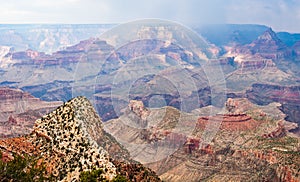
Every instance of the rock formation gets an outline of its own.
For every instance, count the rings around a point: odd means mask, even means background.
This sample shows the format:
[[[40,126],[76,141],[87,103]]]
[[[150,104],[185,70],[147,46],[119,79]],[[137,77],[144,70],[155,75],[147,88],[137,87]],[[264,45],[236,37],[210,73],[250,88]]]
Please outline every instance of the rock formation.
[[[240,54],[249,54],[255,56],[259,56],[265,59],[271,59],[275,60],[280,59],[287,57],[291,57],[292,53],[292,52],[278,37],[274,31],[270,28],[269,28],[261,35],[255,40],[251,42],[251,43],[241,47],[237,47],[236,52]]]
[[[51,111],[63,103],[59,101],[53,102],[40,101],[42,100],[34,97],[28,93],[24,92],[19,89],[15,89],[4,87],[0,87],[0,101],[1,99],[0,106],[0,138],[5,137],[14,137],[30,133],[34,124],[34,121],[39,118],[43,115]]]
[[[173,108],[169,107],[158,109],[152,109],[148,108],[149,111],[147,127],[141,128],[136,127],[127,120],[132,117],[128,117],[135,112],[130,113],[126,112],[118,119],[110,120],[105,123],[105,129],[110,133],[127,148],[132,156],[158,173],[163,180],[168,181],[197,181],[201,180],[214,181],[241,181],[246,180],[255,181],[259,180],[272,181],[300,181],[299,172],[300,166],[294,162],[289,163],[290,160],[296,161],[300,161],[300,155],[299,151],[300,139],[293,136],[285,129],[284,115],[279,111],[277,104],[272,104],[265,106],[258,106],[250,102],[246,99],[228,99],[226,106],[231,112],[224,114],[218,114],[214,116],[202,116],[198,118],[179,111]],[[213,132],[209,130],[214,128],[217,132],[211,141],[207,140],[206,136]],[[137,101],[132,101],[129,105],[133,103]]]
[[[155,181],[159,181],[155,174],[144,167],[128,163],[129,159],[123,159],[128,162],[120,165],[117,160],[115,162],[119,167],[115,166],[110,158],[109,153],[104,149],[110,147],[106,145],[114,146],[116,150],[120,149],[124,150],[112,137],[103,131],[101,121],[89,101],[83,97],[78,97],[65,103],[49,114],[44,116],[36,121],[32,132],[24,137],[0,140],[0,150],[6,154],[8,161],[12,153],[19,155],[26,154],[40,156],[42,162],[46,164],[47,173],[54,175],[55,179],[63,181],[68,181],[79,180],[80,172],[98,169],[104,170],[103,177],[109,180],[113,179],[117,174],[124,173],[127,165],[127,172],[133,174],[127,179],[143,178]],[[140,173],[148,170],[148,175]],[[101,146],[97,143],[106,144]],[[121,158],[130,156],[119,156]],[[120,155],[123,153],[119,151]]]
[[[26,153],[31,154],[41,155],[43,162],[45,162],[47,167],[47,171],[55,176],[58,180],[71,181],[75,179],[79,180],[79,175],[81,171],[96,169],[105,169],[106,173],[104,174],[107,179],[111,179],[116,176],[116,168],[109,160],[109,155],[103,148],[98,146],[96,142],[97,133],[97,129],[101,129],[99,119],[92,107],[86,99],[82,98],[77,98],[65,104],[49,114],[36,121],[34,128],[31,134],[24,138],[1,141],[1,148],[2,150],[19,154]],[[19,145],[19,142],[15,142],[14,140],[21,140],[26,147],[25,151],[22,151],[24,147]]]
[[[283,112],[287,114],[287,120],[292,121],[299,124],[300,122],[299,118],[300,116],[300,105],[299,107],[300,101],[300,91],[299,93],[300,87],[298,86],[286,86],[271,84],[260,84],[256,83],[258,84],[253,84],[251,88],[249,88],[246,92],[246,97],[253,102],[262,105],[268,104],[272,102],[277,102],[282,103],[281,107],[280,107]]]
[[[149,115],[149,113],[148,109],[144,107],[144,105],[142,101],[132,100],[131,100],[128,106],[130,111],[134,112],[135,114],[143,120],[146,120],[148,115]]]
[[[292,40],[294,46],[284,43],[273,30],[264,26],[243,25],[244,29],[238,25],[228,25],[227,34],[221,33],[209,39],[217,45],[207,47],[197,43],[192,39],[183,38],[184,33],[179,29],[161,25],[152,27],[145,25],[135,32],[122,30],[122,35],[130,33],[139,38],[120,44],[123,40],[119,30],[108,42],[92,38],[64,48],[51,54],[39,52],[31,48],[54,45],[57,37],[50,33],[50,39],[40,42],[40,46],[26,45],[24,49],[15,51],[9,47],[0,47],[0,85],[20,88],[43,100],[58,100],[67,101],[74,95],[85,95],[92,98],[98,112],[104,121],[111,120],[105,124],[106,132],[97,129],[98,137],[92,138],[105,149],[113,157],[127,162],[131,160],[130,156],[148,164],[166,180],[185,180],[189,181],[206,180],[216,181],[241,180],[288,181],[297,180],[299,167],[290,160],[298,161],[298,141],[291,137],[284,119],[299,123],[299,49],[299,38]],[[213,96],[212,82],[208,79],[207,70],[212,73],[219,73],[225,81],[227,96],[235,98],[247,98],[251,101],[262,106],[256,106],[244,99],[232,99],[227,101],[226,105],[228,112],[209,116],[208,106],[218,99],[218,106],[222,106],[224,100]],[[22,118],[32,119],[39,115],[32,111],[13,115],[9,114],[11,108],[25,108],[21,102],[15,105],[5,105],[5,125],[16,125],[23,122]],[[204,132],[211,123],[218,130],[215,141],[209,142],[203,137],[213,132]],[[195,109],[202,111],[201,117],[179,111],[178,109],[188,112]],[[37,137],[52,141],[45,129]],[[204,71],[206,60],[211,52],[216,58],[209,61],[210,65]],[[125,97],[117,95],[124,92],[133,100],[128,107]],[[16,99],[30,100],[33,105],[35,99],[24,95],[24,97],[17,96]],[[124,151],[109,133],[110,133],[129,150]],[[188,49],[195,46],[209,51],[200,52]],[[173,107],[150,108],[152,103]],[[6,37],[16,36],[13,30]],[[172,69],[173,65],[178,65],[181,69]],[[58,44],[67,45],[68,39]],[[159,98],[165,102],[160,102],[151,98]],[[218,85],[222,80],[212,80]],[[124,168],[133,168],[121,163]],[[194,83],[186,83],[189,78]],[[20,138],[13,141],[19,143]],[[73,94],[77,89],[80,93]],[[218,66],[224,72],[219,72]],[[5,158],[10,159],[9,153]],[[286,114],[286,119],[283,113],[277,107]],[[275,101],[281,104],[271,103]]]

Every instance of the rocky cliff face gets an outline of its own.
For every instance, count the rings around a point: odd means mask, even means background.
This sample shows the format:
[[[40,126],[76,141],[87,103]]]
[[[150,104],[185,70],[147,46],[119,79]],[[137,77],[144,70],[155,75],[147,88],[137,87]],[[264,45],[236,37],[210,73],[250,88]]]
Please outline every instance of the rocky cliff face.
[[[0,137],[3,138],[10,137],[14,137],[30,133],[34,124],[34,121],[39,118],[43,115],[51,111],[63,103],[59,101],[55,102],[46,102],[34,97],[28,93],[21,91],[23,90],[9,88],[5,87],[1,87],[0,90]]]
[[[276,104],[271,104],[267,106],[257,106],[245,99],[229,99],[226,105],[229,113],[212,116],[203,116],[199,118],[195,116],[189,115],[170,107],[159,109],[149,109],[149,114],[146,120],[142,120],[139,115],[133,110],[122,115],[119,119],[111,120],[105,123],[105,129],[109,132],[128,149],[131,155],[158,173],[163,180],[168,181],[197,181],[201,180],[214,181],[255,181],[259,180],[272,181],[300,181],[299,172],[300,166],[290,161],[299,161],[300,157],[299,148],[300,140],[290,135],[285,128],[284,114],[278,110]],[[213,140],[207,141],[206,135],[213,133],[213,129],[210,133],[209,131],[215,127],[218,130]],[[133,124],[143,122],[142,128],[135,124]]]
[[[274,31],[270,28],[269,28],[261,35],[255,40],[251,43],[244,46],[238,47],[236,48],[235,52],[241,54],[250,54],[255,56],[259,56],[266,59],[271,59],[275,60],[278,59],[282,59],[288,57],[288,58],[292,56],[292,50],[291,50],[279,39]]]
[[[265,53],[269,51],[280,51],[286,49],[287,49],[287,47],[278,37],[274,31],[270,28],[269,28],[261,35],[249,45],[252,47],[253,51],[252,53],[259,52],[263,52]],[[271,47],[269,46],[272,45]]]
[[[253,84],[251,88],[246,91],[246,97],[253,102],[263,105],[268,104],[272,102],[277,102],[282,103],[281,110],[283,110],[285,114],[286,112],[287,118],[287,120],[295,122],[299,124],[299,118],[300,114],[299,111],[300,97],[299,86],[285,86],[266,84]]]
[[[102,169],[104,178],[111,180],[118,174],[125,173],[132,174],[129,176],[124,175],[130,180],[138,178],[142,181],[146,179],[156,181],[160,180],[152,171],[145,168],[141,165],[129,163],[130,159],[129,155],[123,147],[110,135],[104,132],[102,128],[101,120],[88,100],[83,97],[78,97],[65,103],[49,114],[44,116],[36,121],[32,132],[24,137],[0,140],[0,149],[7,156],[8,160],[12,157],[11,152],[18,155],[27,154],[40,157],[40,162],[45,163],[46,167],[47,173],[54,175],[56,180],[67,181],[79,180],[79,176],[80,172],[98,169]],[[114,160],[111,160],[109,154],[106,150],[110,151]]]
[[[296,83],[299,76],[299,70],[298,72],[299,64],[294,60],[298,60],[297,55],[297,46],[289,47],[279,39],[276,33],[270,28],[267,30],[251,43],[243,46],[238,45],[236,46],[230,46],[226,47],[226,51],[225,56],[230,56],[234,57],[234,61],[239,65],[238,73],[236,72],[230,73],[230,75],[234,74],[235,75],[252,72],[252,76],[255,73],[259,73],[260,78],[255,80],[256,83],[267,82],[275,82],[279,84],[287,84]],[[248,76],[247,81],[252,80]],[[237,80],[241,78],[235,78]],[[232,81],[228,80],[230,82]]]
[[[267,104],[271,102],[279,102],[282,104],[281,109],[287,116],[287,120],[298,123],[299,119],[298,114],[299,107],[298,98],[299,96],[298,91],[299,67],[297,55],[297,43],[292,47],[286,46],[271,29],[269,29],[251,43],[243,46],[238,46],[235,48],[228,48],[226,55],[229,56],[233,56],[234,61],[237,66],[237,69],[227,75],[226,79],[228,88],[234,92],[243,90],[246,92],[245,97],[258,104]]]
[[[105,177],[108,179],[112,179],[116,174],[116,168],[109,160],[109,155],[103,148],[98,146],[96,142],[97,130],[101,129],[99,119],[89,102],[83,98],[78,98],[64,104],[49,114],[36,121],[33,132],[25,138],[21,138],[23,143],[28,143],[29,147],[23,152],[42,156],[42,160],[46,163],[47,171],[57,177],[58,180],[69,181],[76,179],[79,180],[79,173],[82,171],[91,170],[94,166],[96,169],[100,168],[106,170]],[[5,141],[1,141],[1,149],[9,152],[13,152],[18,154],[22,154],[22,146],[18,146],[18,143],[13,141],[9,142],[4,140]],[[8,143],[16,147],[9,147]]]

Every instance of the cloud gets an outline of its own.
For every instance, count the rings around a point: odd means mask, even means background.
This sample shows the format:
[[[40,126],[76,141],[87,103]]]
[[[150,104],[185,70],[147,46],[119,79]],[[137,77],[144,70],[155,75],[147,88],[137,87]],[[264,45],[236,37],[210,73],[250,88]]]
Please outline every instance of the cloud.
[[[258,24],[262,24],[270,26],[276,30],[281,31],[300,32],[300,15],[299,17],[300,9],[300,1],[294,0],[245,0],[241,1],[237,0],[231,0],[229,4],[226,9],[226,22],[231,23]]]
[[[217,5],[223,1],[219,0],[207,1],[191,0],[147,0],[143,1],[137,0],[128,0],[124,1],[114,0],[45,0],[42,1],[38,0],[30,0],[24,1],[18,0],[4,1],[0,0],[1,5],[0,10],[0,16],[2,11],[15,12],[19,11],[19,13],[13,13],[9,16],[6,16],[6,19],[1,21],[7,22],[19,19],[19,22],[34,22],[36,19],[30,16],[25,16],[17,17],[15,16],[20,15],[25,11],[29,11],[41,18],[42,22],[83,23],[83,21],[96,23],[109,22],[127,22],[135,19],[150,18],[157,18],[168,19],[185,23],[210,22],[212,21],[217,22],[224,17],[220,14],[222,6]],[[43,16],[38,16],[39,13]]]
[[[263,24],[273,27],[276,30],[300,31],[300,1],[296,0],[226,0],[168,0],[128,0],[124,1],[116,0],[25,0],[0,0],[0,23],[121,23],[144,18],[158,18],[176,21],[180,23],[188,25],[192,24],[211,23],[240,23]]]
[[[142,1],[130,0],[123,4],[121,4],[114,0],[115,1],[110,1],[110,6],[114,7],[115,11],[122,12],[124,17],[131,19],[136,19],[145,17],[148,18],[159,18],[168,19],[180,22],[186,24],[193,23],[212,22],[222,22],[222,12],[223,5],[222,7],[223,2],[220,0],[205,1],[193,0],[176,0],[178,1],[170,0],[160,0]]]

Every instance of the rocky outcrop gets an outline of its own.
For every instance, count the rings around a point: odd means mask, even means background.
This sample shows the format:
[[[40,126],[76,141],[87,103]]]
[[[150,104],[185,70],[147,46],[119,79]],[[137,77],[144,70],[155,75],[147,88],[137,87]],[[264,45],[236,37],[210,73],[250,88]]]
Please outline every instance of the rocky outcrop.
[[[46,54],[42,53],[28,49],[29,50],[18,52],[14,52],[6,55],[6,57],[10,57],[15,60],[22,60],[27,61],[33,59],[35,59],[40,56],[46,56],[44,55]]]
[[[154,172],[133,161],[126,150],[110,135],[102,130],[102,122],[90,102],[85,97],[77,97],[65,103],[49,114],[44,116],[40,119],[36,120],[35,125],[31,134],[18,138],[13,138],[4,140],[0,140],[0,151],[4,153],[3,161],[12,160],[12,154],[19,155],[27,154],[40,158],[39,163],[45,163],[47,175],[53,174],[55,180],[64,181],[78,181],[81,172],[99,169],[103,170],[102,176],[108,180],[112,180],[118,173],[124,176],[129,180],[134,180],[145,181],[150,178],[153,181],[161,181]]]
[[[270,59],[259,59],[259,58],[255,60],[249,60],[243,61],[239,64],[239,68],[243,71],[262,71],[268,69],[276,69],[276,66],[274,62]]]
[[[143,166],[142,164],[138,163],[126,163],[115,160],[112,160],[113,164],[116,166],[117,172],[121,175],[126,177],[129,181],[146,182],[151,181],[155,182],[155,181],[159,182],[161,181],[160,179],[154,171],[150,169]]]
[[[283,122],[279,122],[278,125],[278,127],[276,129],[269,133],[265,134],[263,134],[263,137],[266,138],[279,138],[283,137],[287,135],[287,131],[284,125],[283,126]]]
[[[25,93],[18,89],[14,89],[5,87],[1,87],[3,88],[0,88],[0,99],[4,101],[7,100],[12,100],[16,101],[18,100],[25,99],[40,100],[37,98],[35,98],[28,93]]]
[[[40,155],[44,163],[46,163],[48,173],[54,175],[59,180],[67,181],[78,180],[80,172],[94,169],[103,169],[105,172],[104,177],[111,180],[116,174],[116,168],[109,160],[109,155],[103,148],[97,145],[96,140],[98,135],[97,131],[101,130],[101,123],[90,103],[85,98],[79,97],[68,102],[54,111],[38,120],[36,122],[32,133],[24,138],[13,139],[9,140],[2,140],[0,145],[2,150],[19,154],[26,153],[32,155]],[[21,140],[22,145],[14,140]]]
[[[149,115],[149,111],[148,109],[144,107],[144,105],[142,101],[132,100],[131,100],[128,106],[130,110],[131,111],[133,112],[139,117],[143,120],[147,120],[146,119]]]
[[[233,57],[234,61],[237,65],[238,69],[228,74],[226,79],[231,89],[231,84],[234,85],[239,82],[242,86],[241,88],[245,89],[255,83],[276,83],[280,84],[291,83],[297,82],[294,76],[298,74],[296,67],[298,67],[293,61],[295,58],[294,51],[279,39],[274,31],[270,27],[261,35],[255,40],[251,43],[243,46],[239,45],[235,45],[226,47],[225,57]],[[246,85],[247,81],[249,83]]]
[[[269,28],[261,35],[255,40],[251,43],[241,47],[237,47],[235,51],[233,51],[239,54],[246,54],[254,56],[259,56],[265,59],[270,59],[275,60],[292,57],[292,50],[291,50],[279,39],[274,31],[270,28]]]
[[[224,114],[226,115],[221,115],[210,117],[200,117],[199,119],[196,127],[203,128],[210,122],[215,122],[220,123],[220,128],[221,130],[232,131],[242,131],[253,130],[259,126],[260,124],[260,122],[253,119],[249,116],[246,114]]]

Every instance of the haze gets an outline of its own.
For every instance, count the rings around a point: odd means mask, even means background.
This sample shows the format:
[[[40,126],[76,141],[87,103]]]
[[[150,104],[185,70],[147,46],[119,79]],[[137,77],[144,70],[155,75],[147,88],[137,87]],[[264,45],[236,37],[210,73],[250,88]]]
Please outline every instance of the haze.
[[[225,0],[212,0],[208,1],[200,0],[146,0],[142,1],[138,0],[127,0],[125,1],[115,0],[23,0],[0,0],[0,24],[49,23],[84,24],[115,23],[121,23],[144,18],[155,18],[171,20],[187,25],[206,23],[225,23],[248,24],[263,24],[271,27],[277,31],[300,32],[300,1],[296,0]]]

